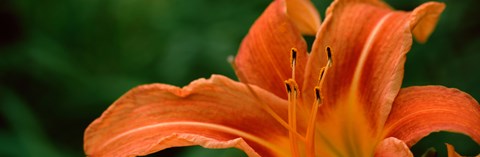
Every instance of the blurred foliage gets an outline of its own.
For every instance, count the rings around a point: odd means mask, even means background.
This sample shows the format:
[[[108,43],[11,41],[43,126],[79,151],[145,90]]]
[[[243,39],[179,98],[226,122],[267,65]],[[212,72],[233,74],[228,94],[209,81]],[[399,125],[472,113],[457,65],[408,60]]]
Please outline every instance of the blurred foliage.
[[[269,3],[268,0],[102,0],[0,0],[0,127],[0,156],[82,156],[83,130],[117,98],[129,89],[141,84],[159,82],[182,86],[197,78],[208,77],[214,73],[236,78],[226,59],[228,55],[235,55],[241,41],[251,25]],[[427,44],[414,44],[407,61],[404,86],[438,84],[462,89],[480,101],[480,61],[480,10],[476,8],[480,3],[475,0],[443,0],[448,5],[436,30]],[[469,138],[463,135],[442,132],[426,137],[411,149],[419,156],[432,146],[441,154],[445,152],[444,142],[452,143],[463,155],[473,155],[480,152],[479,146]],[[199,147],[180,148],[170,149],[154,155],[183,156],[241,156],[240,151],[235,149],[219,150],[206,150]],[[392,1],[388,2],[396,9],[411,10],[426,0]],[[314,0],[323,16],[326,7],[331,3],[327,0]]]

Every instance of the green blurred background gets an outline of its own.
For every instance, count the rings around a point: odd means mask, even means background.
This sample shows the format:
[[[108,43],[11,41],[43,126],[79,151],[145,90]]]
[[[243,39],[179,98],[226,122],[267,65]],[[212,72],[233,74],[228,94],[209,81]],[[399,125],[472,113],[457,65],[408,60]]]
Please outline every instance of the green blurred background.
[[[232,78],[236,78],[226,59],[228,55],[235,55],[241,41],[251,25],[271,0],[61,0],[0,0],[0,156],[50,156],[83,156],[83,130],[108,107],[111,103],[132,87],[145,83],[159,82],[182,86],[197,78],[208,77],[212,74],[222,74]],[[404,86],[437,84],[458,88],[469,93],[480,101],[480,10],[476,8],[480,5],[477,0],[445,0],[447,7],[434,34],[426,44],[414,44],[406,64]],[[445,153],[444,146],[446,142],[454,144],[459,152],[465,155],[474,155],[480,152],[480,146],[464,135],[440,132],[427,137],[412,148],[416,155],[420,155],[431,147],[435,147],[441,155]],[[244,156],[240,151],[232,149],[222,150],[206,150],[199,147],[169,149],[150,156]],[[410,10],[426,1],[422,0],[393,1],[388,1],[395,9]],[[330,0],[314,0],[323,18],[325,8],[330,4]]]

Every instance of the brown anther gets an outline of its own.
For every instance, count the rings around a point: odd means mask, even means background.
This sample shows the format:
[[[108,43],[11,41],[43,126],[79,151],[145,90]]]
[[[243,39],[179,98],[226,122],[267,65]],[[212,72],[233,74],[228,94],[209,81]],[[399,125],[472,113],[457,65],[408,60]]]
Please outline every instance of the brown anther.
[[[288,93],[293,92],[294,92],[295,95],[298,95],[299,93],[298,89],[298,85],[294,79],[287,79],[289,80],[285,80],[284,82],[286,86],[286,88]]]
[[[292,48],[291,51],[291,57],[290,58],[291,66],[293,69],[296,62],[297,53],[297,49],[296,48]]]
[[[286,89],[288,94],[290,94],[292,90],[291,91],[291,86],[289,82],[288,81],[287,79],[285,82]]]
[[[315,94],[315,99],[320,102],[321,100],[320,87],[319,88],[318,86],[314,88]]]
[[[296,64],[297,50],[296,48],[292,48],[290,52],[291,53],[290,62],[291,64],[290,65],[292,69],[292,74],[291,78],[294,79],[295,79],[295,68]]]
[[[328,45],[326,48],[326,51],[328,59],[327,66],[330,67],[332,66],[333,62],[331,49]]]

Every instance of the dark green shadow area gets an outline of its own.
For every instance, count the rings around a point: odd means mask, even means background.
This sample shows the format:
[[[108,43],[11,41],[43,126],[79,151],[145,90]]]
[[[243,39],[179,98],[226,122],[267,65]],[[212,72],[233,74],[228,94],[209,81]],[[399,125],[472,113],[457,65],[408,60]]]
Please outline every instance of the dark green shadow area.
[[[244,152],[240,150],[235,148],[223,149],[207,149],[200,146],[193,146],[189,147],[181,147],[171,148],[152,154],[145,156],[146,157],[159,157],[163,156],[178,157],[231,157],[247,157],[247,156]]]
[[[463,156],[474,156],[480,154],[480,145],[476,144],[471,138],[463,134],[441,131],[443,132],[438,132],[432,133],[426,137],[422,139],[410,149],[414,152],[414,156],[419,157],[429,149],[433,147],[437,152],[437,157],[447,157],[446,143],[453,145],[458,153]]]
[[[419,142],[410,148],[415,157],[420,157],[429,151],[436,157],[447,157],[446,143],[450,144],[454,146],[456,151],[463,156],[474,156],[480,154],[480,145],[476,144],[471,138],[463,134],[442,131],[438,132],[432,133],[419,141]],[[245,153],[240,150],[235,148],[225,149],[207,149],[200,146],[193,146],[189,147],[181,147],[171,148],[146,156],[147,157],[158,157],[162,156],[181,157],[208,157],[212,156],[221,157],[248,157]]]

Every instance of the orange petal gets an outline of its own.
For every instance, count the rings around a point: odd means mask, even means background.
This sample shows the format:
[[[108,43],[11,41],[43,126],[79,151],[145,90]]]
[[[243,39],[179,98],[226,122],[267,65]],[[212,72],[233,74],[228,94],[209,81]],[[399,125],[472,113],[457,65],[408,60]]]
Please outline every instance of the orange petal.
[[[432,132],[441,131],[443,130],[448,131],[462,133],[469,136],[478,143],[480,143],[480,107],[477,101],[476,101],[469,95],[456,89],[447,88],[440,86],[420,86],[416,87],[410,87],[401,90],[393,105],[392,109],[385,126],[385,137],[395,137],[405,142],[409,146],[411,146]]]
[[[403,75],[405,56],[410,49],[412,42],[411,30],[420,23],[424,23],[423,19],[431,19],[422,17],[438,16],[440,10],[444,8],[444,4],[435,2],[426,3],[418,7],[412,12],[393,11],[381,2],[362,2],[356,1],[348,2],[338,0],[328,10],[327,16],[319,32],[307,65],[306,80],[304,87],[304,99],[311,102],[313,94],[311,89],[315,86],[320,68],[326,64],[327,58],[324,51],[328,45],[332,50],[333,64],[325,78],[325,85],[321,88],[326,103],[321,107],[333,109],[340,105],[341,101],[355,95],[359,100],[356,104],[360,105],[359,116],[364,116],[373,129],[372,133],[378,133],[387,117],[393,101],[401,86]],[[438,11],[427,11],[435,8]]]
[[[398,139],[393,137],[389,137],[389,138],[384,139],[377,147],[375,154],[375,156],[380,157],[413,157],[413,155],[409,149],[404,142]]]
[[[310,0],[285,0],[287,9],[287,13],[290,18],[300,31],[304,34],[311,35],[315,35],[320,27],[320,17],[318,12]]]
[[[307,46],[299,31],[286,14],[285,2],[282,0],[275,0],[269,6],[253,25],[241,45],[235,61],[237,75],[242,82],[256,85],[271,92],[280,97],[286,99],[287,97],[284,85],[284,81],[291,77],[290,56],[290,51],[292,47],[298,49],[297,58],[296,73],[297,83],[301,84],[303,79],[305,64],[307,60]]]
[[[86,129],[84,137],[84,148],[87,156],[136,156],[150,154],[171,147],[195,145],[200,145],[207,148],[220,148],[235,147],[243,150],[250,156],[278,156],[288,154],[288,131],[266,112],[259,103],[261,97],[262,102],[267,102],[282,117],[286,117],[286,110],[287,102],[257,87],[252,87],[259,99],[255,99],[244,84],[239,83],[222,76],[212,76],[210,80],[200,79],[181,89],[170,85],[160,84],[143,85],[129,91],[119,99]]]

